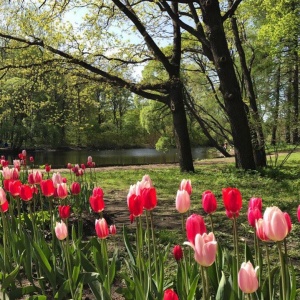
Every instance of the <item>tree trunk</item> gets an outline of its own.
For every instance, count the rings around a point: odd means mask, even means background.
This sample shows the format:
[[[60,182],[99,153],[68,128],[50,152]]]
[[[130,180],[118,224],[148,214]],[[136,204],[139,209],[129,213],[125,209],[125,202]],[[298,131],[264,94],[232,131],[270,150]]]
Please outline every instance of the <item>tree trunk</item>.
[[[293,77],[292,81],[293,91],[293,97],[294,117],[293,122],[294,126],[292,135],[293,137],[293,144],[297,144],[299,141],[299,131],[298,127],[299,119],[299,74],[298,59],[298,55],[297,51],[294,51],[294,60],[295,60],[293,68]]]
[[[271,145],[275,146],[277,142],[277,132],[279,113],[280,88],[281,74],[280,67],[280,62],[276,73],[276,78],[275,97],[275,105],[273,115],[273,124],[272,128]]]
[[[251,140],[250,130],[247,116],[242,98],[240,89],[229,50],[223,26],[223,23],[220,11],[219,2],[216,0],[205,1],[201,0],[200,3],[203,16],[203,20],[207,28],[210,46],[213,56],[213,60],[220,82],[220,90],[224,98],[225,108],[228,115],[232,133],[235,152],[236,165],[238,168],[249,169],[256,169]]]
[[[250,71],[247,65],[245,53],[240,39],[238,27],[237,22],[235,17],[231,17],[231,25],[234,35],[235,43],[239,56],[242,72],[244,76],[245,85],[246,91],[249,101],[251,110],[250,112],[250,116],[254,121],[250,124],[251,130],[253,136],[252,141],[256,166],[257,167],[265,167],[267,163],[266,159],[265,146],[265,140],[262,127],[262,124],[259,113],[256,100],[256,96],[254,90],[253,84]]]
[[[176,144],[178,152],[178,154],[180,169],[183,172],[194,172],[193,160],[192,155],[189,136],[187,119],[184,105],[182,84],[179,79],[173,79],[170,88],[170,100],[169,107],[172,113],[173,124],[174,128]]]

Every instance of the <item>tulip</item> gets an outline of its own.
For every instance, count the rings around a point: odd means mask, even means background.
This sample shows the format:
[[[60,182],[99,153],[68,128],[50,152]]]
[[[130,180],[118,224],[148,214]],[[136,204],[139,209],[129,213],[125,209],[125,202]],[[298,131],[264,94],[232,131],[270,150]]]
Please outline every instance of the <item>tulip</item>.
[[[55,188],[57,188],[57,185],[63,183],[62,177],[60,173],[58,171],[57,173],[53,173],[52,178],[53,183]]]
[[[67,166],[68,169],[72,169],[72,164],[70,163],[68,163]]]
[[[183,179],[181,182],[180,186],[180,190],[184,190],[188,192],[189,196],[190,194],[191,196],[192,190],[191,180],[187,179],[189,180]]]
[[[43,177],[42,173],[39,171],[35,171],[31,173],[28,176],[28,182],[31,184],[40,184],[41,180],[42,182]]]
[[[34,161],[34,157],[32,156],[31,155],[29,159],[32,164]]]
[[[10,182],[9,186],[9,190],[10,194],[14,197],[19,196],[20,192],[20,188],[22,183],[21,182],[20,180],[14,180]]]
[[[185,190],[178,190],[177,193],[175,204],[176,204],[176,208],[179,213],[184,213],[188,211],[190,207],[190,197],[189,193]]]
[[[297,211],[297,218],[300,223],[300,206],[299,204]]]
[[[106,220],[103,218],[102,218],[95,221],[95,228],[97,236],[101,239],[105,239],[109,234],[109,229]]]
[[[217,201],[214,194],[211,191],[207,190],[209,191],[205,191],[202,195],[202,207],[204,211],[208,214],[211,214],[216,211],[217,207]]]
[[[228,215],[232,215],[233,217],[238,215],[240,210],[242,206],[242,197],[240,191],[236,188],[229,188],[231,187],[222,189],[222,193],[223,201],[226,211],[228,211]]]
[[[66,183],[59,183],[61,184],[57,184],[57,189],[56,187],[57,195],[60,199],[64,199],[68,196],[68,192]]]
[[[155,208],[157,204],[157,202],[156,189],[153,187],[149,188],[145,188],[141,190],[141,196],[143,204],[143,207],[147,210],[151,210]]]
[[[187,218],[186,223],[186,227],[187,237],[189,242],[194,244],[196,235],[198,234],[202,235],[202,234],[206,233],[206,226],[204,220],[201,215],[195,214],[193,214]]]
[[[287,223],[288,227],[288,232],[289,234],[292,229],[292,225],[290,215],[286,212],[283,213]]]
[[[46,164],[45,166],[45,170],[48,174],[51,170],[51,165]]]
[[[11,179],[16,180],[20,179],[19,178],[19,172],[18,168],[13,168],[11,171]]]
[[[0,187],[0,205],[2,205],[7,201],[6,194],[6,193],[2,187]]]
[[[56,222],[55,231],[56,237],[60,240],[64,240],[68,235],[68,230],[66,224],[62,221],[59,223],[60,222]]]
[[[10,179],[12,178],[11,169],[8,167],[3,167],[3,170],[1,172],[4,179]]]
[[[173,255],[176,261],[180,261],[183,257],[183,251],[180,245],[175,245],[173,249]]]
[[[269,239],[266,234],[264,230],[264,220],[262,218],[257,220],[255,225],[256,229],[256,234],[259,239],[263,241],[269,241]]]
[[[17,168],[19,171],[21,164],[20,160],[13,160],[14,169],[15,168]]]
[[[4,179],[3,182],[3,186],[5,190],[5,191],[9,192],[9,187],[11,183],[13,180],[11,179]]]
[[[177,294],[171,289],[167,289],[166,291],[165,289],[164,296],[163,300],[179,300],[179,298]]]
[[[103,189],[99,187],[95,187],[92,192],[92,195],[95,196],[99,196],[103,198],[104,194]]]
[[[116,227],[113,223],[113,225],[111,225],[110,224],[109,231],[111,235],[115,235],[116,233]]]
[[[147,174],[143,176],[142,181],[143,182],[147,183],[147,187],[153,187],[153,184],[151,179],[149,175],[147,175]]]
[[[264,229],[267,236],[270,240],[275,241],[282,241],[287,235],[289,231],[288,224],[285,217],[283,213],[279,208],[274,206],[275,207],[268,207],[265,211],[263,217],[264,223]]]
[[[258,210],[262,211],[262,199],[260,198],[256,198],[254,197],[250,199],[248,204],[248,208],[254,209],[255,208],[260,209]]]
[[[206,267],[211,266],[214,262],[216,258],[217,248],[217,243],[215,240],[214,234],[212,232],[208,234],[204,233],[202,235],[198,233],[195,237],[195,241],[194,243],[188,242],[184,242],[184,244],[191,246],[194,250],[194,257],[197,263],[199,263],[201,266]]]
[[[26,150],[24,150],[26,149],[22,150],[22,154],[23,158],[26,158],[27,154]]]
[[[133,195],[135,194],[131,195],[129,199],[128,200],[128,205],[129,211],[134,217],[138,217],[138,216],[142,215],[143,211],[143,201],[140,195]]]
[[[80,193],[81,189],[80,183],[77,182],[73,182],[71,185],[71,189],[70,187],[71,193],[73,195],[78,195]]]
[[[248,263],[243,262],[241,266],[240,270],[238,274],[238,284],[240,289],[245,293],[254,293],[258,288],[258,280],[256,272],[258,268],[258,266],[254,269],[250,261],[246,262]]]
[[[4,213],[8,211],[9,207],[9,203],[10,202],[6,201],[0,205],[1,211]]]
[[[31,200],[33,196],[33,192],[32,188],[28,185],[21,185],[20,188],[20,197],[23,201],[27,201]]]
[[[41,188],[42,194],[46,197],[50,197],[54,195],[55,191],[54,185],[52,180],[50,179],[46,179],[48,180],[42,180],[41,183]]]
[[[255,225],[257,220],[261,218],[262,218],[262,214],[260,210],[256,207],[252,208],[248,208],[248,212],[247,216],[248,218],[248,222],[250,226],[254,227],[257,225]]]
[[[68,205],[59,205],[58,207],[59,215],[61,219],[65,219],[69,218],[70,214],[71,207]]]
[[[92,196],[94,195],[90,196],[89,200],[90,204],[91,207],[94,212],[98,213],[103,211],[105,207],[105,205],[103,197],[102,197],[98,195],[94,196]]]

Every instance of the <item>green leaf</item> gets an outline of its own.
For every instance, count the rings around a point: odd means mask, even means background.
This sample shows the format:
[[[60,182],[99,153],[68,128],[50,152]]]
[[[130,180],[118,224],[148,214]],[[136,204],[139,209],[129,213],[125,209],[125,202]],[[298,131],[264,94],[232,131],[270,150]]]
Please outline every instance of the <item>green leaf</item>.
[[[195,276],[191,284],[187,299],[187,300],[191,300],[195,299],[196,290],[198,285],[200,275],[198,274],[199,275]]]
[[[225,300],[230,299],[231,295],[231,286],[227,279],[226,278],[224,273],[222,270],[222,275],[217,292],[216,296],[216,300]]]
[[[130,259],[130,261],[132,265],[136,265],[135,256],[132,249],[130,242],[129,242],[127,230],[124,224],[123,226],[123,237],[125,246]]]

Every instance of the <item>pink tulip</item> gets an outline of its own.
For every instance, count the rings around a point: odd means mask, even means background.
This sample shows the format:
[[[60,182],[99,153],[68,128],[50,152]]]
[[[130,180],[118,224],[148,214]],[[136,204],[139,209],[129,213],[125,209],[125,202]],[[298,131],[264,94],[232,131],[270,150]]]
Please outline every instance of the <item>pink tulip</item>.
[[[177,193],[176,200],[175,205],[176,203],[176,208],[179,213],[184,213],[188,211],[190,207],[190,197],[189,193],[185,190],[178,190]]]
[[[66,224],[62,221],[59,223],[60,222],[56,222],[55,231],[56,237],[60,240],[64,240],[68,235],[68,230]]]
[[[190,194],[191,196],[192,190],[191,180],[183,179],[181,182],[180,186],[180,190],[184,190],[188,192],[189,196]]]
[[[57,188],[57,185],[63,183],[62,177],[60,173],[58,171],[57,173],[53,173],[52,178],[53,183],[55,188]]]
[[[288,227],[288,232],[289,234],[292,229],[292,224],[290,216],[287,212],[285,212],[283,213],[287,223]]]
[[[250,261],[246,262],[248,263],[243,262],[241,266],[240,270],[238,274],[238,284],[240,289],[245,293],[254,293],[258,288],[258,281],[256,272],[258,268],[258,266],[254,269]]]
[[[68,196],[68,192],[66,183],[59,183],[61,184],[57,184],[57,189],[56,187],[57,195],[60,199],[64,199]]]
[[[273,241],[281,241],[287,236],[288,232],[288,224],[285,217],[283,213],[279,208],[274,206],[275,207],[268,207],[265,211],[263,217],[264,223],[264,230],[268,238]]]
[[[0,205],[2,205],[7,201],[6,194],[6,193],[2,187],[0,187]]]
[[[206,226],[204,220],[201,215],[195,214],[193,214],[187,218],[186,223],[186,229],[187,237],[189,242],[194,244],[196,235],[198,234],[202,235],[202,234],[206,233]]]
[[[111,235],[115,235],[117,231],[116,232],[116,227],[114,224],[110,225],[109,230],[109,231]]]
[[[299,204],[297,211],[297,216],[299,223],[300,221],[300,206]]]
[[[213,264],[216,258],[217,248],[217,243],[215,240],[214,234],[212,232],[208,234],[204,233],[201,235],[202,234],[197,234],[195,238],[195,243],[185,242],[183,243],[191,246],[194,250],[194,257],[197,263],[198,263],[202,266],[207,267]]]
[[[261,218],[256,221],[256,226],[255,224],[256,230],[256,234],[259,239],[263,241],[269,241],[269,239],[266,234],[264,230],[264,220]]]
[[[204,211],[208,214],[210,214],[216,211],[217,207],[217,201],[214,194],[211,191],[207,190],[202,195],[202,207]]]
[[[143,176],[142,181],[143,182],[147,184],[148,185],[144,187],[150,187],[148,188],[153,187],[153,184],[151,179],[149,175],[148,176],[147,174]]]
[[[8,167],[3,167],[3,170],[1,171],[2,173],[3,179],[12,179],[11,169]]]
[[[95,228],[97,236],[101,239],[105,239],[109,234],[109,229],[106,220],[103,218],[102,218],[95,221]]]

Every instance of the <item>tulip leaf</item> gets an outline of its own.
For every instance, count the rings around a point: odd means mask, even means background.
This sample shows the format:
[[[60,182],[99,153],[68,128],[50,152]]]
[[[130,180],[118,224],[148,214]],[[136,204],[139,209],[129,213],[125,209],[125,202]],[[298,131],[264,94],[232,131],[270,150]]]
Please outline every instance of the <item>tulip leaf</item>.
[[[2,287],[1,285],[2,290],[6,290],[14,281],[19,272],[20,268],[20,264],[18,264],[12,272],[6,276],[2,282]],[[25,249],[21,255],[20,259],[20,263],[21,262],[23,258],[23,256],[25,252]]]
[[[231,295],[231,286],[229,282],[226,278],[224,273],[222,270],[222,277],[221,277],[219,285],[216,296],[216,300],[225,300],[230,299]]]
[[[41,295],[35,295],[31,296],[28,298],[26,299],[29,300],[47,300],[47,296]]]
[[[289,299],[296,299],[296,292],[297,294],[296,285],[296,278],[295,271],[293,265],[290,265],[289,271],[289,275],[290,279],[289,277],[290,287],[290,294]]]
[[[128,236],[127,230],[125,225],[123,225],[123,237],[125,246],[130,259],[132,265],[136,265],[135,257],[131,246],[129,241]]]
[[[41,289],[35,286],[29,285],[31,286],[27,286],[18,288],[14,288],[12,291],[8,292],[9,299],[17,299],[21,298],[25,295],[32,294],[36,292],[41,293]]]
[[[195,295],[199,280],[200,276],[198,273],[197,276],[194,277],[192,282],[190,286],[189,292],[187,298],[187,300],[191,300],[195,299]]]
[[[254,266],[255,266],[253,258],[250,247],[249,246],[245,241],[245,247],[244,251],[245,259],[246,262],[250,261],[253,267]]]
[[[55,300],[62,300],[67,298],[65,297],[69,292],[70,294],[70,289],[69,280],[65,280],[57,292],[54,297]]]

